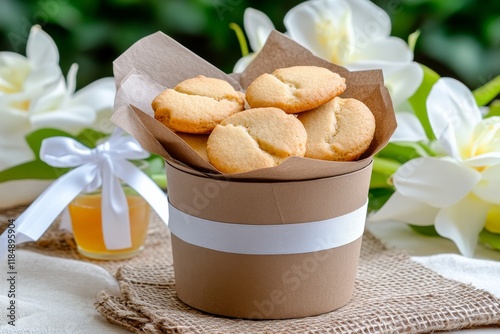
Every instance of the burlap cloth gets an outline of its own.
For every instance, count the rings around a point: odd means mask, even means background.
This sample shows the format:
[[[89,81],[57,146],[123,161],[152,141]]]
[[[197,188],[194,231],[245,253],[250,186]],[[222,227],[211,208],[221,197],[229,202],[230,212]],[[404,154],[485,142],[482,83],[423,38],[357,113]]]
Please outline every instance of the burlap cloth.
[[[455,330],[485,326],[500,327],[500,301],[488,292],[443,277],[413,261],[404,252],[386,249],[383,244],[368,232],[364,235],[360,261],[353,298],[350,303],[338,310],[318,316],[287,320],[258,321],[223,318],[200,312],[184,304],[176,297],[169,232],[157,216],[153,215],[145,249],[141,254],[129,260],[117,261],[94,261],[81,257],[76,250],[75,244],[69,232],[58,230],[56,222],[38,242],[21,246],[48,255],[76,259],[94,263],[103,267],[115,275],[120,285],[122,295],[118,297],[102,292],[95,304],[96,310],[109,321],[136,333],[353,333],[424,333]],[[0,212],[1,230],[5,226],[8,219],[15,218],[24,208]]]

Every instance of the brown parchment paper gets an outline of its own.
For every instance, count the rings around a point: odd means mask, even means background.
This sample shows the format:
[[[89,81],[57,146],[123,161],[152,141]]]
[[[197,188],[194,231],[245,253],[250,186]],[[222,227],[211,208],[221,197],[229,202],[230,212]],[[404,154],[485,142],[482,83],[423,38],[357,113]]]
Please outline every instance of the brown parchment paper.
[[[388,91],[383,83],[383,76],[380,70],[350,72],[346,69],[314,56],[309,51],[279,32],[272,32],[265,45],[248,68],[241,74],[227,75],[161,32],[146,37],[134,44],[114,62],[114,68],[117,91],[115,102],[115,110],[112,121],[133,135],[144,148],[163,157],[174,166],[194,174],[204,174],[211,177],[220,177],[221,173],[200,156],[176,134],[154,118],[151,103],[155,96],[166,88],[172,88],[181,81],[200,74],[226,80],[238,90],[244,91],[253,79],[263,73],[270,72],[277,68],[298,65],[313,65],[325,67],[342,75],[346,80],[347,90],[340,96],[357,98],[366,104],[375,116],[376,122],[375,136],[369,148],[359,160],[354,162],[336,162],[298,157],[291,157],[277,167],[266,168],[243,173],[231,174],[231,180],[261,180],[282,181],[315,179],[344,174],[361,169],[369,164],[373,155],[385,146],[396,127],[396,122],[392,104]]]

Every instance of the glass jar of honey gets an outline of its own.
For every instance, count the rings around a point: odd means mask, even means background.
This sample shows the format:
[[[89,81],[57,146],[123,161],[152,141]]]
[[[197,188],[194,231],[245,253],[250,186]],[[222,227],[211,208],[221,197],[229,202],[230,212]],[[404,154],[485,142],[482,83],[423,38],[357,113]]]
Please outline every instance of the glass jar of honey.
[[[105,245],[102,226],[102,195],[100,189],[93,192],[79,194],[68,206],[74,237],[79,253],[88,258],[103,260],[116,260],[129,258],[135,256],[143,249],[148,230],[150,218],[150,206],[140,195],[127,185],[122,184],[127,199],[130,223],[131,247],[125,249],[113,250],[108,250]]]

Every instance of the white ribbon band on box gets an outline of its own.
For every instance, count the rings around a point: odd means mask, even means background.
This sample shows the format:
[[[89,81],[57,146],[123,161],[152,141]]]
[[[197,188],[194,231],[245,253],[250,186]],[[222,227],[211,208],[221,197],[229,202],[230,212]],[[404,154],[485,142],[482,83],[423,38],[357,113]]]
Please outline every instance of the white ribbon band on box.
[[[126,183],[143,197],[166,223],[168,218],[167,196],[152,180],[135,165],[127,160],[145,159],[149,155],[132,136],[123,136],[123,130],[117,128],[107,141],[99,145],[94,149],[89,149],[72,138],[64,137],[53,137],[45,139],[40,150],[40,158],[49,165],[56,167],[78,167],[63,175],[47,188],[14,222],[14,233],[8,228],[0,237],[0,257],[9,249],[12,249],[13,243],[18,244],[29,241],[37,241],[50,226],[56,218],[78,194],[84,191],[92,191],[102,186],[102,216],[104,241],[107,249],[122,249],[131,247],[130,225],[127,201],[119,179]]]
[[[298,254],[326,250],[342,246],[357,240],[364,232],[367,210],[367,201],[361,208],[344,215],[326,220],[303,223],[276,225],[253,225],[215,222],[189,215],[177,209],[170,204],[170,216],[168,225],[171,233],[180,239],[190,244],[218,251],[239,254],[263,255],[282,254]]]

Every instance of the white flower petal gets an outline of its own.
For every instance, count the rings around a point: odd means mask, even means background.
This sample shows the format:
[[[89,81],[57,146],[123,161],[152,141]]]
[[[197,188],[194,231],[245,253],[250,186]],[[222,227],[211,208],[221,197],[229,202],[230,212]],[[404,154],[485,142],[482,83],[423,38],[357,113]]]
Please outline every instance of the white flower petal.
[[[413,54],[406,43],[406,42],[399,38],[391,36],[383,39],[375,40],[370,40],[361,45],[356,44],[356,48],[355,53],[352,58],[353,63],[365,61],[374,61],[378,60],[390,62],[400,62],[407,63],[413,61]]]
[[[396,191],[384,205],[384,206],[375,213],[369,217],[369,220],[374,222],[376,221],[395,220],[415,225],[426,226],[433,225],[435,217],[439,210],[439,209],[424,203],[405,196]]]
[[[365,42],[383,38],[389,36],[391,29],[391,22],[389,17],[385,11],[370,1],[364,0],[350,0],[347,2],[350,7],[353,14],[353,24],[355,28],[356,44],[361,45]]]
[[[29,70],[31,68],[31,64],[30,64],[28,59],[25,57],[17,53],[8,51],[3,51],[1,52],[0,53],[0,67],[2,70],[5,69],[21,67],[25,67]]]
[[[474,194],[483,200],[492,203],[496,204],[500,204],[500,164],[496,164],[498,165],[491,166],[485,169],[482,173],[482,179],[477,185],[474,190]]]
[[[47,112],[59,109],[60,105],[64,102],[67,93],[64,78],[61,76],[57,84],[43,91],[43,94],[32,99],[29,111],[30,115],[38,114],[43,112]]]
[[[474,128],[482,119],[481,113],[470,90],[460,82],[451,78],[440,78],[432,88],[426,102],[429,120],[434,133],[440,143],[449,155],[457,159],[463,159],[463,154],[460,150],[467,146],[472,138]]]
[[[390,140],[392,142],[397,142],[412,141],[410,142],[424,141],[428,140],[424,129],[419,120],[413,113],[407,112],[396,112],[397,127],[395,131]]]
[[[11,52],[0,52],[0,96],[7,94],[15,93],[23,90],[24,82],[32,69],[32,66],[26,58],[18,54]]]
[[[436,207],[446,207],[454,204],[464,198],[473,188],[481,178],[481,174],[474,169],[468,166],[452,160],[425,157],[413,159],[401,166],[394,175],[394,184],[397,190],[405,196],[409,197]]]
[[[59,66],[56,64],[47,64],[32,71],[26,79],[24,83],[24,89],[29,91],[30,90],[41,90],[50,89],[52,85],[57,85],[59,81],[63,79],[62,73]]]
[[[92,125],[96,119],[95,111],[88,107],[84,106],[79,106],[77,107],[67,108],[63,110],[59,110],[31,115],[31,119],[32,125],[34,129],[47,128],[54,128],[63,130],[74,135],[78,134],[82,130]]]
[[[469,257],[473,256],[475,248],[477,244],[478,236],[485,224],[486,218],[490,205],[472,195],[466,197],[462,200],[454,205],[441,210],[436,217],[435,224],[436,231],[442,236],[450,239],[455,243],[462,255]]]
[[[344,66],[344,61],[354,50],[354,32],[352,29],[352,15],[351,10],[347,3],[343,0],[313,0],[304,2],[290,9],[285,16],[284,21],[285,26],[290,37],[316,55],[322,58]]]
[[[414,94],[422,82],[423,78],[423,70],[416,62],[394,62],[371,60],[367,60],[365,61],[352,63],[346,66],[349,70],[354,71],[380,69],[383,71],[385,85],[389,90],[393,104],[396,109],[409,98]]]
[[[42,27],[36,25],[31,28],[30,33],[27,44],[26,52],[28,59],[33,62],[34,66],[42,66],[48,64],[59,64],[59,55],[57,47],[55,43],[51,37],[40,28]]]
[[[113,113],[113,108],[108,108],[110,109],[101,109],[101,110],[97,112],[95,121],[94,122],[91,126],[91,128],[100,132],[105,133],[112,133],[115,127],[116,127],[114,123],[112,123],[110,119]]]
[[[493,153],[488,153],[477,156],[464,160],[465,163],[472,166],[479,167],[489,166],[497,164],[500,164],[500,152],[491,152]]]
[[[420,86],[423,80],[423,70],[416,62],[410,62],[403,65],[392,68],[388,67],[384,73],[385,79],[385,84],[388,88],[392,98],[395,109],[398,109],[400,105],[409,99],[417,90]]]
[[[233,69],[233,73],[242,73],[254,59],[256,55],[256,53],[249,53],[248,55],[241,58],[237,61]]]
[[[269,35],[275,28],[272,22],[266,14],[258,10],[251,8],[246,8],[244,14],[244,25],[247,36],[251,47],[254,52],[258,52],[264,45]]]
[[[67,83],[67,91],[68,95],[69,95],[73,94],[76,90],[76,78],[79,66],[75,63],[73,63],[70,68],[68,72],[66,81]]]
[[[18,110],[11,108],[2,108],[2,120],[0,123],[0,152],[0,171],[32,160],[36,158],[27,144],[25,137],[31,130],[31,124],[27,112]]]
[[[473,133],[473,140],[474,144],[471,150],[471,155],[476,156],[487,153],[494,152],[500,152],[500,116],[494,116],[484,119],[482,119],[476,126]]]
[[[115,93],[116,93],[115,82],[113,78],[107,77],[95,81],[76,92],[68,104],[71,106],[83,105],[91,108],[97,111],[104,109],[111,109],[113,108]]]

